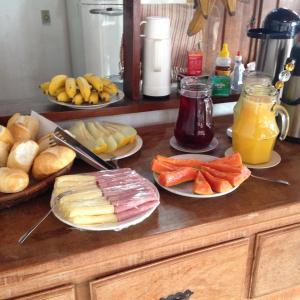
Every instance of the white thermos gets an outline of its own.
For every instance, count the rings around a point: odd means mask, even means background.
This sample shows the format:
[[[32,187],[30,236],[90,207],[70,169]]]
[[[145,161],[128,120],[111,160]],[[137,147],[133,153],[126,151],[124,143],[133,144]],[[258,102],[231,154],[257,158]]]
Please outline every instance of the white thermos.
[[[170,28],[170,20],[166,17],[160,17],[152,16],[145,18],[147,19],[141,23],[145,23],[144,35],[141,36],[144,37],[143,68],[143,94],[147,96],[156,97],[162,97],[170,95],[171,81],[171,51]]]

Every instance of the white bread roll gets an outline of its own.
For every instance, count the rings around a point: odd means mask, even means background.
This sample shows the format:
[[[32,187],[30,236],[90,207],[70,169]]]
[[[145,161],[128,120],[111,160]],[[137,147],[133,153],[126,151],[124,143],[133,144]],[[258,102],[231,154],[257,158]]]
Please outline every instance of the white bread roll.
[[[28,174],[21,170],[17,169],[13,169],[5,167],[1,167],[3,168],[0,168],[0,192],[5,193],[14,193],[22,191],[28,186],[29,182],[29,178]]]
[[[68,165],[74,160],[76,155],[74,151],[64,146],[55,146],[45,150],[38,155],[35,159],[33,165],[32,172],[34,179],[42,179],[50,175],[55,173],[64,168]]]
[[[14,139],[10,131],[10,130],[5,127],[1,125],[0,126],[0,141],[5,143],[9,145],[9,148],[11,148],[14,143]]]
[[[15,141],[28,140],[35,140],[37,134],[39,129],[39,120],[31,116],[27,115],[20,115],[19,113],[15,113],[9,120],[7,124],[7,127],[11,132],[15,140]]]
[[[0,167],[6,167],[8,157],[9,153],[10,145],[4,142],[0,141]]]
[[[35,158],[38,153],[39,147],[37,143],[35,141],[31,140],[26,140],[28,141],[23,141],[15,143],[12,148],[9,154],[7,163],[7,167],[12,168],[20,169],[27,173],[29,173],[29,171],[33,163],[34,158]]]

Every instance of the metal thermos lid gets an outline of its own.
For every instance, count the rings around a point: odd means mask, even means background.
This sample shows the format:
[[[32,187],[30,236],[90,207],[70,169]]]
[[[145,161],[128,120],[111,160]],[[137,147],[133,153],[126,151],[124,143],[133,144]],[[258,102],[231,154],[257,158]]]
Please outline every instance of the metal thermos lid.
[[[276,39],[289,39],[294,37],[300,30],[300,19],[299,15],[295,12],[289,9],[283,8],[279,8],[271,11],[265,18],[262,28],[250,29],[247,34],[249,37],[263,39],[267,38]]]

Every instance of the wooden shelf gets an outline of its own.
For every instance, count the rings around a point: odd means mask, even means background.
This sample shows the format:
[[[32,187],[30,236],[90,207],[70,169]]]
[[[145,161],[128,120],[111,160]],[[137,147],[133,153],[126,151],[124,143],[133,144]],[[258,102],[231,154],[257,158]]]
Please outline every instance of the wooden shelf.
[[[24,114],[30,114],[30,111],[33,110],[43,115],[49,119],[57,122],[65,120],[80,119],[102,116],[124,114],[167,109],[178,108],[179,104],[179,95],[175,93],[168,98],[164,98],[156,100],[144,98],[139,101],[134,101],[130,99],[126,98],[122,101],[110,106],[104,108],[93,110],[77,110],[54,104],[48,101],[46,97],[44,96],[32,99],[17,100],[11,101],[13,100],[2,101],[0,123],[1,124],[5,125],[9,117],[13,114],[17,112]],[[213,97],[213,103],[219,103],[234,102],[238,100],[239,95],[232,95],[228,97]]]

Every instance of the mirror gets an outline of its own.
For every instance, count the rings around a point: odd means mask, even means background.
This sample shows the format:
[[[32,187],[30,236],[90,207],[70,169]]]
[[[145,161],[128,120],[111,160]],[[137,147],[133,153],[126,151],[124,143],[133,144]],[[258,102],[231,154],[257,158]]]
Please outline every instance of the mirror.
[[[73,76],[78,76],[87,73],[94,73],[98,75],[111,76],[116,80],[120,80],[119,74],[122,70],[121,55],[121,42],[123,30],[123,0],[8,0],[0,2],[0,36],[2,42],[0,48],[0,91],[1,89],[0,100],[23,100],[41,97],[41,92],[38,88],[38,84],[50,80],[55,74],[65,74]]]

